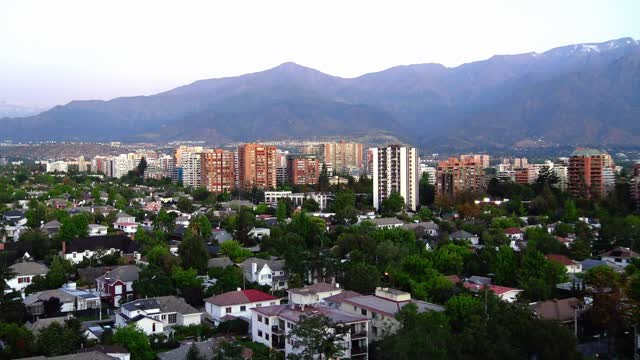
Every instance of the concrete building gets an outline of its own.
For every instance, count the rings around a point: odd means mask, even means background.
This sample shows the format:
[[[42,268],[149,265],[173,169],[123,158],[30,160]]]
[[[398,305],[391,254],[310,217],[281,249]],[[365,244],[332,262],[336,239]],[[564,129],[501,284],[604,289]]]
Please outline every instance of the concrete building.
[[[235,153],[230,151],[219,149],[207,150],[201,154],[201,174],[202,178],[201,183],[208,191],[215,193],[231,192],[235,187],[235,178],[236,178],[234,166],[235,160]]]
[[[289,155],[287,158],[287,177],[290,184],[295,185],[317,185],[321,168],[320,163],[320,159],[314,155]]]
[[[372,149],[373,182],[373,204],[376,209],[380,209],[380,204],[394,192],[399,193],[404,199],[407,208],[413,211],[417,209],[418,205],[419,179],[419,167],[418,152],[416,148],[397,145],[393,145],[383,148],[376,148]]]
[[[459,160],[464,161],[471,160],[480,166],[484,169],[490,167],[490,156],[485,154],[468,154],[464,155],[461,155]]]
[[[584,148],[579,148],[572,153],[569,159],[569,165],[568,169],[569,179],[568,188],[570,193],[575,197],[581,197],[587,199],[604,197],[612,187],[614,165],[610,155],[600,150]]]
[[[361,143],[357,143],[340,141],[341,142],[324,143],[324,159],[325,163],[332,164],[334,170],[340,172],[349,171],[354,168],[360,170],[362,169],[363,163],[363,148]]]
[[[277,187],[276,167],[277,168],[276,150],[275,146],[270,146],[252,143],[243,145],[238,148],[238,173],[239,185],[242,189],[249,190],[254,187],[264,190]]]
[[[439,162],[437,169],[436,192],[436,197],[447,197],[454,198],[462,192],[471,192],[475,193],[482,192],[486,186],[485,182],[484,171],[481,164],[477,164],[474,160],[468,159],[463,161],[457,158],[453,157],[445,161]]]
[[[46,172],[68,172],[68,164],[64,161],[55,161],[53,162],[47,162],[46,165]]]
[[[274,206],[276,206],[279,200],[286,198],[291,199],[294,206],[300,206],[304,203],[305,199],[312,199],[319,204],[319,209],[322,211],[326,210],[329,201],[333,198],[333,193],[308,192],[310,193],[293,193],[290,191],[265,191],[265,203]]]
[[[202,186],[202,152],[184,152],[181,154],[182,170],[182,182],[185,187],[191,187],[196,188]]]
[[[421,176],[426,173],[428,176],[428,183],[431,185],[435,185],[436,181],[437,171],[435,167],[426,165],[427,164],[420,164],[420,172]]]

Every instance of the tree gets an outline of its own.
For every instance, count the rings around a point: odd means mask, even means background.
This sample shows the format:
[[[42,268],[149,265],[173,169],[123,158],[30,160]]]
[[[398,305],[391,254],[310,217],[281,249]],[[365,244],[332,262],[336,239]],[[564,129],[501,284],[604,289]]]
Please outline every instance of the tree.
[[[27,226],[33,229],[35,228],[39,228],[44,221],[46,221],[47,211],[45,206],[39,202],[33,200],[29,202],[29,209],[25,215],[27,219]]]
[[[343,337],[349,329],[341,324],[334,323],[330,318],[323,315],[315,315],[313,316],[301,316],[297,326],[289,332],[287,336],[291,341],[296,352],[289,354],[288,359],[293,360],[305,360],[326,359],[339,358],[345,349],[343,342]]]
[[[212,231],[212,226],[208,218],[204,215],[199,215],[193,219],[190,223],[189,227],[192,231],[203,239],[207,240],[211,237]]]
[[[192,306],[201,306],[203,302],[203,290],[202,286],[203,284],[202,279],[198,278],[198,274],[196,270],[191,268],[186,270],[177,266],[172,269],[171,277],[181,296]]]
[[[311,198],[305,198],[302,205],[302,210],[308,212],[316,212],[320,210],[320,206],[319,206],[318,202]]]
[[[154,226],[156,230],[164,230],[167,232],[172,232],[175,224],[175,217],[168,213],[163,207],[158,213]]]
[[[180,261],[180,258],[172,255],[168,247],[164,245],[156,245],[150,250],[146,254],[149,264],[157,266],[163,269],[166,273],[170,272],[173,267],[178,265]]]
[[[383,217],[393,217],[402,210],[405,206],[405,200],[400,194],[396,192],[392,192],[387,198],[383,200],[380,206],[380,212]]]
[[[147,162],[145,157],[143,156],[137,166],[136,170],[137,174],[140,178],[144,178],[144,175],[148,166]]]
[[[344,191],[337,193],[331,207],[333,212],[335,213],[333,221],[337,224],[349,225],[357,223],[357,211],[355,205],[356,202],[355,195],[352,191]]]
[[[419,189],[420,205],[424,206],[428,206],[433,205],[435,198],[435,186],[430,184],[429,174],[425,172],[422,175],[419,184]]]
[[[204,356],[201,356],[200,352],[196,345],[192,343],[187,353],[186,360],[204,360]]]
[[[153,265],[149,265],[142,270],[139,275],[139,280],[133,282],[133,292],[139,297],[153,297],[171,295],[175,293],[175,288],[171,280],[161,268]]]
[[[249,232],[253,229],[255,222],[255,217],[253,213],[250,209],[243,207],[239,212],[236,226],[235,237],[240,243],[246,246],[251,246],[256,242],[249,236]]]
[[[287,206],[285,202],[283,201],[278,201],[276,212],[276,216],[278,221],[278,224],[283,225],[286,223],[286,219],[288,218],[287,213]]]
[[[32,229],[27,231],[20,236],[20,242],[25,244],[25,248],[30,248],[29,253],[34,259],[38,260],[42,260],[48,255],[51,248],[51,242],[50,237],[39,229]]]
[[[191,200],[189,198],[185,197],[181,197],[177,202],[177,206],[178,210],[184,213],[191,213],[193,210],[193,204]]]
[[[207,268],[208,252],[204,244],[204,240],[196,234],[195,235],[189,228],[185,233],[179,246],[178,251],[183,267],[188,268],[194,268],[201,274],[205,273]]]
[[[44,301],[43,302],[43,310],[46,317],[52,317],[55,315],[59,314],[62,307],[62,304],[59,298],[55,297],[50,297],[50,298]]]
[[[24,327],[14,323],[0,323],[0,339],[3,343],[3,347],[0,351],[0,359],[14,359],[27,357],[33,355],[36,349],[33,334]]]
[[[76,319],[70,319],[62,323],[58,322],[54,322],[48,326],[40,330],[37,336],[36,343],[39,350],[47,356],[58,356],[72,353],[78,351],[85,342],[85,338],[82,331],[82,324]]]
[[[247,258],[251,257],[251,251],[242,247],[240,243],[234,240],[229,240],[224,242],[220,246],[220,254],[228,256],[233,262],[239,263],[243,261]]]
[[[326,192],[329,190],[330,186],[328,171],[325,163],[323,163],[320,174],[318,179],[317,190],[317,191],[322,192]]]
[[[380,275],[379,270],[374,266],[362,262],[350,265],[345,275],[346,287],[351,290],[364,294],[373,294],[379,283]]]
[[[156,354],[152,351],[149,339],[143,331],[135,327],[135,325],[130,325],[118,329],[113,337],[114,344],[118,344],[123,346],[128,349],[133,360],[153,360]]]

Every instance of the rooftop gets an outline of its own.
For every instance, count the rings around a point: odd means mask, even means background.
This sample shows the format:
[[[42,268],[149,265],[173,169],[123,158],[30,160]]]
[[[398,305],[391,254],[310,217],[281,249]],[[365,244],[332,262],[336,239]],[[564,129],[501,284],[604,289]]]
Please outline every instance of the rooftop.
[[[42,275],[47,273],[48,269],[45,265],[34,262],[19,262],[9,267],[16,273],[17,276],[34,275]]]
[[[299,288],[289,289],[288,291],[292,293],[299,294],[313,294],[321,292],[329,292],[339,290],[339,288],[333,284],[323,283],[318,283]]]
[[[578,148],[572,152],[570,156],[573,157],[587,157],[603,155],[605,153],[600,150],[591,148]]]
[[[301,317],[306,316],[324,315],[336,323],[346,324],[365,321],[369,320],[365,317],[353,315],[327,306],[318,305],[314,306],[303,306],[287,304],[283,304],[281,305],[277,305],[253,308],[251,310],[263,315],[271,317],[276,316],[281,317],[289,321],[296,323],[300,321]]]
[[[279,298],[255,289],[250,289],[248,290],[233,291],[211,297],[205,300],[208,302],[215,305],[222,306],[244,304],[258,302],[268,301],[279,300]]]

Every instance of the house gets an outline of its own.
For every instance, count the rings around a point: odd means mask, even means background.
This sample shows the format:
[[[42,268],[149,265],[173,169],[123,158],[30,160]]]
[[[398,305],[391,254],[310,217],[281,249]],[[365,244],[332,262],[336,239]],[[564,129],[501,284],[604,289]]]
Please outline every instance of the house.
[[[212,258],[208,259],[208,268],[225,268],[236,264],[232,261],[231,261],[229,257],[220,257],[218,258]]]
[[[133,282],[138,280],[141,269],[134,265],[125,265],[116,267],[105,272],[100,276],[95,279],[96,285],[96,289],[100,292],[101,298],[111,305],[116,307],[120,306],[121,300],[128,301],[133,295]]]
[[[160,360],[187,360],[189,351],[192,345],[196,346],[202,359],[212,359],[214,356],[214,351],[218,350],[219,339],[207,339],[207,340],[199,342],[196,341],[182,342],[179,347],[168,351],[164,351],[157,354],[157,358]]]
[[[139,256],[139,244],[126,236],[122,235],[108,235],[106,236],[96,236],[81,238],[77,238],[71,239],[68,243],[63,241],[62,246],[61,256],[75,264],[82,262],[84,259],[88,259],[96,257],[100,257],[107,254],[120,254],[120,256],[128,255]]]
[[[511,303],[516,301],[518,296],[523,290],[519,289],[501,286],[495,285],[481,285],[469,282],[464,282],[463,286],[473,292],[479,293],[485,288],[490,291],[494,293],[497,297],[504,301]]]
[[[586,259],[581,262],[582,269],[584,273],[595,267],[600,266],[606,266],[610,267],[615,271],[619,273],[625,272],[624,271],[624,267],[619,264],[610,261],[606,261],[593,259]]]
[[[108,355],[97,351],[92,351],[90,352],[86,352],[56,356],[51,357],[41,356],[26,358],[22,360],[114,360],[114,357]]]
[[[270,235],[270,229],[268,228],[255,228],[255,227],[249,231],[248,235],[252,238],[257,240],[261,240],[265,237],[269,237]]]
[[[512,242],[525,240],[524,239],[524,233],[520,228],[514,227],[511,227],[504,229],[504,233]]]
[[[92,237],[93,236],[103,236],[107,235],[108,231],[108,227],[104,225],[94,224],[89,224],[88,227],[88,236]]]
[[[217,241],[218,244],[221,244],[225,242],[233,239],[232,235],[228,232],[226,230],[217,228],[212,230],[212,235],[210,238],[211,241]]]
[[[190,217],[188,216],[178,216],[175,220],[175,225],[180,225],[188,228],[190,224]]]
[[[124,212],[119,212],[116,216],[115,224],[124,223],[135,223],[136,221],[135,217],[128,214]]]
[[[584,307],[580,300],[574,297],[564,299],[556,299],[529,304],[530,309],[541,319],[558,321],[562,323],[574,323],[582,311]]]
[[[121,212],[116,215],[116,220],[113,225],[115,230],[120,230],[124,232],[130,236],[136,233],[139,224],[136,222],[135,217],[123,212]]]
[[[108,356],[115,359],[122,360],[130,360],[131,356],[130,352],[125,348],[121,346],[115,345],[97,345],[90,348],[85,349],[80,352],[80,354],[85,353],[100,353]]]
[[[432,237],[437,237],[439,232],[439,225],[432,221],[422,222],[415,223],[403,224],[402,227],[407,230],[414,231],[416,234],[417,238],[421,238],[425,236]]]
[[[17,224],[23,220],[24,220],[24,224],[22,225],[26,224],[26,220],[24,212],[16,209],[13,209],[8,211],[3,214],[3,219],[8,222],[10,223]]]
[[[640,258],[640,254],[637,253],[625,247],[616,247],[616,248],[598,255],[599,260],[608,261],[616,264],[624,268],[630,264],[632,259]]]
[[[162,203],[160,202],[151,202],[147,204],[143,207],[143,211],[155,213],[159,212],[162,207]]]
[[[115,311],[115,325],[117,328],[129,325],[134,324],[148,335],[164,333],[165,331],[170,332],[170,327],[174,325],[187,326],[201,324],[201,317],[202,313],[188,304],[184,299],[174,296],[164,296],[160,297],[147,299],[139,299],[123,304],[120,309]]]
[[[571,274],[580,273],[582,272],[582,264],[570,259],[564,255],[556,254],[549,254],[545,257],[550,261],[558,262],[567,268],[567,273]]]
[[[385,229],[403,227],[404,223],[403,221],[396,218],[375,218],[367,221],[371,221],[377,228],[380,228]]]
[[[453,233],[449,236],[451,240],[458,240],[465,241],[471,244],[472,245],[478,245],[479,243],[479,236],[468,232],[463,230],[460,230]]]
[[[34,262],[19,262],[9,267],[16,274],[11,279],[5,280],[9,289],[5,290],[5,293],[16,291],[23,292],[26,287],[31,284],[32,281],[35,276],[43,276],[47,274],[48,269],[45,265]]]
[[[239,266],[243,269],[246,281],[256,282],[261,285],[266,285],[271,286],[273,290],[285,289],[287,286],[287,276],[284,270],[285,264],[285,260],[267,260],[253,257],[245,260]]]
[[[340,294],[343,291],[336,285],[325,283],[318,283],[299,288],[291,289],[287,290],[288,296],[288,302],[300,305],[313,305],[322,302],[329,297]]]
[[[276,305],[280,305],[281,299],[274,296],[255,289],[245,290],[232,291],[206,299],[205,306],[206,313],[212,318],[213,322],[217,325],[221,322],[235,318],[241,318],[249,322],[251,318],[251,314],[250,309],[257,307]]]
[[[36,336],[38,332],[54,323],[58,323],[64,325],[66,320],[68,320],[74,317],[70,313],[66,316],[46,318],[41,318],[37,319],[33,322],[27,322],[24,326]]]
[[[306,317],[321,316],[326,316],[335,323],[345,326],[348,330],[340,341],[344,352],[337,357],[341,359],[368,359],[369,325],[369,319],[364,316],[349,313],[321,304],[310,306],[295,304],[284,304],[263,307],[258,307],[251,309],[251,330],[252,340],[275,350],[284,352],[284,356],[288,358],[290,354],[298,353],[302,350],[296,339],[289,337],[289,333]]]
[[[336,304],[340,310],[349,314],[366,318],[370,321],[370,332],[368,338],[369,342],[380,340],[387,335],[396,333],[399,329],[400,323],[395,317],[397,312],[403,307],[408,304],[415,304],[419,312],[434,311],[445,311],[442,306],[418,300],[412,299],[410,293],[394,289],[378,287],[375,291],[375,295],[362,295],[351,297],[340,298],[340,295],[325,298],[325,301],[331,304]]]
[[[41,230],[50,237],[53,237],[59,230],[61,226],[60,222],[56,220],[53,220],[46,223],[45,223],[41,226]]]
[[[69,283],[58,289],[47,290],[27,295],[23,302],[31,315],[36,316],[44,314],[44,303],[52,298],[57,298],[61,304],[60,312],[65,313],[79,310],[96,309],[100,307],[100,297],[93,293],[77,289],[75,283]]]

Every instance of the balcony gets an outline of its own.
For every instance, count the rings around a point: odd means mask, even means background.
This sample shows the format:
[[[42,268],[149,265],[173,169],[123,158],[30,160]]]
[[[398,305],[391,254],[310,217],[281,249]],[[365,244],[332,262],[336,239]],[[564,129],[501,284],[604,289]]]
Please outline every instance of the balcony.
[[[280,334],[284,334],[284,328],[282,328],[276,325],[273,325],[271,329],[272,333],[277,335]]]
[[[351,340],[355,340],[362,339],[367,337],[367,333],[366,330],[355,330],[357,331],[352,330],[350,333],[351,337]]]
[[[358,346],[352,346],[351,351],[351,355],[352,357],[359,356],[367,355],[368,351],[367,345],[360,345]]]

